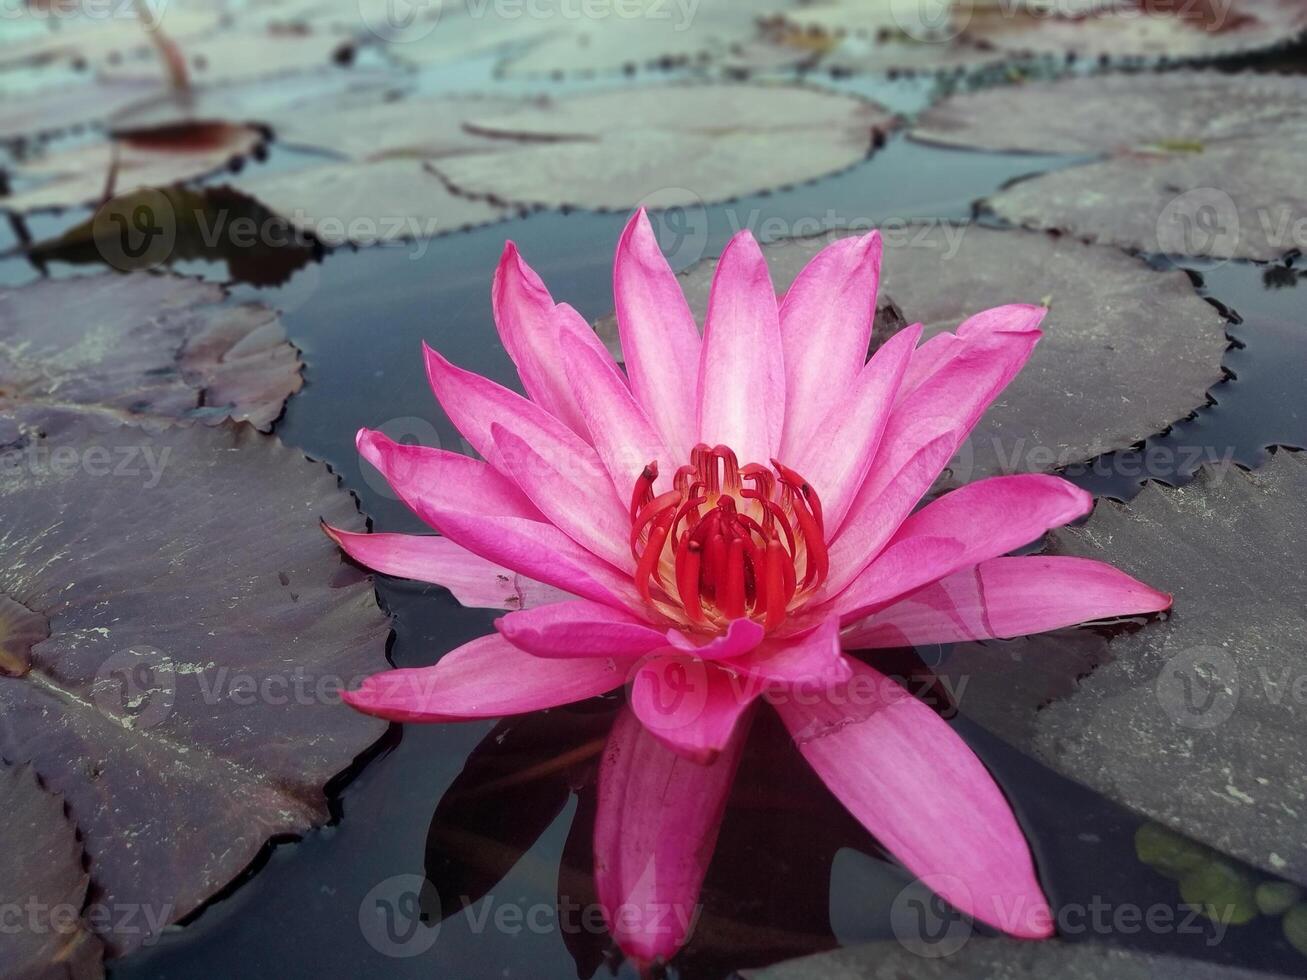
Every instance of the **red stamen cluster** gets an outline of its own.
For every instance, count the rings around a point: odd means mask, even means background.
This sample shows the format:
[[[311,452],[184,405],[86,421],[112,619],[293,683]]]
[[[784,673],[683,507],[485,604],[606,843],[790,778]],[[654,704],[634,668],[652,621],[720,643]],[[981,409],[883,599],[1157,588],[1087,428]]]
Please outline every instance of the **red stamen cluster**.
[[[658,464],[651,462],[636,481],[631,500],[631,548],[637,562],[635,580],[645,600],[674,615],[679,607],[688,623],[715,629],[743,616],[760,620],[769,631],[783,623],[796,598],[820,586],[829,570],[822,511],[817,494],[799,474],[773,459],[774,472],[755,462],[741,468],[734,452],[725,446],[698,445],[692,450],[690,463],[677,469],[671,490],[655,495]]]

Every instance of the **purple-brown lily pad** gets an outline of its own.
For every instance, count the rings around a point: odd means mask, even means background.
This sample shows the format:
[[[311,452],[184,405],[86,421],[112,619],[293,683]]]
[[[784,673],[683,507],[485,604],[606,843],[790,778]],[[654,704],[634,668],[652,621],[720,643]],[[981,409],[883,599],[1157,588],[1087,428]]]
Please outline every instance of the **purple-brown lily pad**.
[[[953,483],[1003,473],[1049,471],[1131,445],[1185,417],[1205,403],[1207,390],[1223,377],[1221,361],[1228,344],[1221,314],[1197,295],[1187,275],[1179,271],[1161,272],[1119,250],[1041,233],[938,222],[887,229],[874,343],[880,342],[907,323],[924,322],[926,337],[954,328],[969,315],[1005,303],[1039,303],[1051,309],[1042,326],[1045,334],[1026,367],[993,405],[950,466]],[[840,234],[783,240],[763,247],[778,292],[784,292],[808,260]],[[695,264],[680,277],[688,299],[700,319],[705,311],[715,258]],[[612,348],[616,323],[610,317],[597,327]]]
[[[435,161],[432,166],[460,193],[501,202],[622,210],[657,192],[660,205],[706,203],[817,178],[846,168],[864,159],[896,121],[888,111],[865,99],[797,85],[699,84],[668,85],[567,96],[519,113],[474,118],[467,123],[474,131],[520,143],[510,152],[469,154]]]
[[[280,414],[287,399],[302,386],[298,351],[289,343],[276,312],[259,303],[227,305],[222,288],[193,279],[139,273],[128,275],[107,274],[70,280],[46,280],[0,292],[0,412],[17,403],[88,412],[113,420],[158,419],[244,420],[267,430]]]
[[[958,645],[947,655],[940,673],[970,680],[961,710],[1055,769],[1180,833],[1297,884],[1307,883],[1307,856],[1299,816],[1307,805],[1307,706],[1302,698],[1303,650],[1307,640],[1307,588],[1294,573],[1307,540],[1307,457],[1283,449],[1252,473],[1232,466],[1208,467],[1191,484],[1171,490],[1152,483],[1127,506],[1101,500],[1086,525],[1054,532],[1046,553],[1103,559],[1175,596],[1174,610],[1166,621],[1112,636],[1078,630],[1012,640]],[[1030,672],[1050,677],[1060,673],[1068,682],[1056,687],[1041,683]]]
[[[34,980],[98,980],[103,974],[101,944],[82,917],[89,879],[83,867],[83,851],[74,826],[65,816],[63,800],[42,788],[31,768],[0,764],[0,812],[4,813],[6,845],[0,852],[0,907],[6,910],[5,928],[0,931],[0,963],[6,976]],[[0,623],[7,622],[9,612],[0,604]]]
[[[1106,155],[1106,159],[1020,179],[987,200],[986,205],[1000,217],[1024,227],[1058,229],[1088,240],[1144,251],[1215,258],[1274,259],[1307,244],[1307,180],[1299,163],[1307,146],[1307,79],[1293,76],[1181,72],[1149,77],[1145,85],[1138,76],[1091,77],[962,95],[947,99],[923,115],[911,135],[920,140],[988,149]]]
[[[0,100],[0,142],[45,136],[103,123],[111,116],[160,94],[160,86],[152,83],[128,82],[93,84],[89,82],[19,95],[10,95]]]
[[[330,817],[323,785],[374,743],[386,725],[344,708],[338,694],[383,666],[388,626],[366,578],[341,562],[336,547],[316,530],[319,519],[361,530],[363,521],[328,469],[247,425],[135,426],[106,421],[102,416],[26,404],[0,413],[5,450],[0,467],[0,493],[7,518],[0,544],[0,595],[45,619],[49,633],[0,675],[0,756],[35,767],[48,787],[63,795],[84,840],[98,902],[152,910],[152,927],[125,933],[109,922],[95,925],[114,956],[152,938],[158,927],[186,918],[250,865],[271,837],[307,832]]]
[[[352,39],[329,33],[295,29],[241,29],[237,28],[204,36],[180,47],[189,80],[210,84],[240,82],[324,69],[347,62],[352,58],[356,44]],[[158,57],[139,57],[101,66],[98,73],[103,79],[166,82],[168,69]]]
[[[265,135],[257,128],[218,122],[209,122],[138,131],[51,152],[26,163],[12,174],[24,184],[8,196],[0,197],[0,209],[20,213],[98,203],[109,197],[149,187],[162,187],[194,179],[225,169],[261,149]]]

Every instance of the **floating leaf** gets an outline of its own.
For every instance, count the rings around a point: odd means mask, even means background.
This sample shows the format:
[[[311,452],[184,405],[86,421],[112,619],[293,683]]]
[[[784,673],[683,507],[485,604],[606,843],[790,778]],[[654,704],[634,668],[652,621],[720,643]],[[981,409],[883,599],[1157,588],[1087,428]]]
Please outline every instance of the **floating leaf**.
[[[155,83],[128,82],[93,84],[88,82],[35,93],[8,96],[0,100],[0,142],[57,134],[93,124],[100,125],[110,117],[159,94],[161,88]]]
[[[1307,903],[1299,903],[1286,912],[1282,921],[1282,929],[1286,940],[1300,953],[1307,956]]]
[[[426,238],[497,221],[511,215],[514,210],[489,201],[471,199],[451,192],[429,163],[419,160],[394,159],[373,163],[335,163],[238,180],[234,187],[299,229],[312,233],[322,243],[333,246],[342,244],[371,245]]]
[[[501,202],[622,210],[658,191],[660,205],[705,203],[816,178],[845,168],[865,158],[894,120],[885,109],[860,98],[794,85],[680,84],[570,96],[510,115],[477,117],[468,124],[478,132],[507,139],[531,140],[508,153],[470,154],[441,160],[433,166],[460,192]]]
[[[0,958],[6,976],[31,980],[96,980],[103,976],[101,944],[80,916],[86,898],[88,878],[82,866],[83,853],[74,827],[65,816],[63,800],[41,788],[31,768],[0,765],[0,812],[4,812],[6,845],[0,852],[0,908],[6,910],[5,928],[0,930]],[[0,624],[7,620],[7,613],[0,609]]]
[[[1045,335],[1028,364],[995,403],[952,464],[953,480],[960,482],[998,473],[1045,471],[1089,459],[1108,450],[1128,446],[1182,418],[1204,403],[1206,390],[1222,378],[1220,364],[1227,345],[1221,316],[1196,294],[1188,277],[1180,271],[1160,272],[1120,251],[1039,233],[994,230],[976,225],[934,223],[887,228],[875,336],[880,342],[906,323],[923,321],[927,336],[954,328],[972,313],[1009,302],[1037,303],[1052,295],[1051,311],[1042,324]],[[778,291],[784,292],[809,259],[838,234],[783,240],[763,247]],[[715,260],[704,260],[682,274],[682,285],[699,318],[705,311]],[[599,324],[600,334],[613,346],[616,324],[610,319]]]
[[[1307,589],[1299,577],[1287,576],[1307,538],[1307,458],[1280,450],[1258,471],[1246,472],[1233,466],[1203,469],[1193,483],[1174,490],[1150,484],[1128,507],[1102,500],[1085,526],[1056,532],[1047,552],[1109,560],[1129,573],[1175,594],[1174,612],[1167,621],[1108,640],[1082,630],[997,643],[954,646],[940,672],[972,681],[962,710],[1063,773],[1173,830],[1280,877],[1307,883],[1307,854],[1297,817],[1307,805],[1307,705],[1300,696],[1301,652],[1307,639]],[[1004,679],[1012,673],[1064,657],[1069,636],[1098,643],[1097,667],[1068,694],[1037,710]]]
[[[1302,227],[1307,215],[1307,179],[1298,163],[1307,147],[1307,78],[1265,75],[1182,72],[1159,75],[1142,89],[1134,76],[1090,77],[954,96],[925,113],[911,135],[918,140],[982,148],[1033,152],[1112,153],[1106,160],[1066,168],[1018,181],[988,200],[988,206],[1002,218],[1027,227],[1060,229],[1090,240],[1154,252],[1225,258],[1273,259],[1302,246]]]
[[[222,123],[198,123],[119,135],[111,140],[97,141],[49,153],[15,170],[13,175],[33,184],[0,199],[0,208],[17,213],[99,203],[107,197],[151,187],[161,187],[197,178],[225,168],[262,147],[264,134],[251,127]]]
[[[17,402],[95,413],[112,420],[201,418],[212,422],[230,418],[269,428],[290,396],[301,387],[299,358],[274,311],[260,304],[223,305],[224,291],[218,286],[187,278],[138,274],[127,276],[112,274],[68,280],[43,280],[18,289],[0,290],[0,412]]]
[[[1179,883],[1181,896],[1185,903],[1197,906],[1206,917],[1220,923],[1236,925],[1246,924],[1258,915],[1254,893],[1255,883],[1248,875],[1230,863],[1212,858],[1182,877]]]
[[[279,142],[324,150],[359,161],[373,161],[394,157],[429,158],[506,149],[509,145],[469,130],[465,124],[470,120],[532,107],[534,100],[479,94],[443,94],[439,96],[378,100],[351,95],[302,102],[288,108],[284,123],[276,129]]]
[[[154,926],[183,920],[244,870],[273,836],[302,833],[329,818],[323,785],[375,741],[386,726],[341,707],[339,693],[382,665],[387,627],[367,579],[342,564],[335,546],[315,530],[318,520],[362,528],[354,503],[324,467],[246,425],[174,426],[161,430],[105,422],[100,416],[27,405],[0,414],[5,451],[0,468],[0,493],[7,518],[0,544],[0,595],[45,619],[50,634],[0,679],[0,755],[33,765],[51,789],[63,795],[83,836],[99,901],[154,910]],[[126,934],[103,922],[98,927],[112,953],[122,954],[154,935],[148,927]]]
[[[181,46],[189,78],[199,83],[225,83],[268,78],[321,69],[348,62],[352,57],[356,42],[336,35],[304,30],[260,30],[238,29],[208,35]],[[100,67],[98,75],[109,80],[165,81],[167,69],[156,56],[125,60]]]
[[[909,932],[909,942],[882,941],[833,951],[743,973],[745,980],[894,980],[910,977],[926,980],[971,980],[975,978],[1056,977],[1060,980],[1155,980],[1160,977],[1180,977],[1193,980],[1272,980],[1276,975],[1211,962],[1130,950],[1103,943],[1049,941],[1033,942],[1004,938],[979,938],[949,927],[939,935],[923,935],[918,946],[916,932]],[[904,929],[915,929],[915,924],[905,916]]]
[[[1255,891],[1255,901],[1259,911],[1266,915],[1281,915],[1290,909],[1302,896],[1301,889],[1291,883],[1280,881],[1269,881],[1258,885]]]
[[[1179,879],[1201,867],[1213,854],[1212,850],[1160,825],[1150,822],[1140,825],[1135,836],[1136,853],[1139,859],[1160,873],[1172,878]]]

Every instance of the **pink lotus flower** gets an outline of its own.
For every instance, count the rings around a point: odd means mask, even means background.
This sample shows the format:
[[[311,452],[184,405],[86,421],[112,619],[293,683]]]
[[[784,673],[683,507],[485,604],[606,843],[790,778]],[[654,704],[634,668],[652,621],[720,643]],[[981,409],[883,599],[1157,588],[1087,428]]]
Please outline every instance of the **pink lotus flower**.
[[[328,531],[354,559],[383,573],[445,585],[466,605],[511,609],[494,632],[448,653],[433,667],[379,673],[346,697],[360,711],[398,721],[455,721],[534,711],[600,695],[631,681],[629,702],[613,728],[600,770],[595,848],[598,895],[621,949],[643,962],[669,957],[686,939],[755,701],[769,700],[818,775],[856,818],[909,869],[962,911],[1021,937],[1051,935],[1051,918],[1023,835],[991,775],[946,722],[869,664],[842,651],[1011,636],[1166,608],[1171,599],[1105,564],[1068,557],[999,557],[1090,511],[1091,497],[1058,477],[1022,474],[981,480],[916,507],[982,414],[1031,354],[1045,309],[1020,304],[990,309],[919,345],[920,324],[899,331],[867,362],[881,250],[877,233],[835,242],[815,257],[778,302],[762,252],[747,231],[734,237],[719,261],[702,335],[642,211],[626,227],[615,254],[614,287],[625,373],[574,309],[556,303],[510,242],[492,284],[494,319],[528,396],[523,398],[426,350],[426,370],[438,401],[484,462],[435,449],[401,445],[365,428],[357,437],[360,451],[440,537]]]

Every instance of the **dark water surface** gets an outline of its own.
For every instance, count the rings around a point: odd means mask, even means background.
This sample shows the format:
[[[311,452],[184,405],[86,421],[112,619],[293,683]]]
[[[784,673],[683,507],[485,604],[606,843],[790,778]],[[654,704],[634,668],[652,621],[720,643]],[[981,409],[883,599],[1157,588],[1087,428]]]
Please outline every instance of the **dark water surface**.
[[[591,904],[588,826],[595,753],[615,700],[501,723],[395,727],[374,757],[336,791],[337,823],[302,840],[273,847],[263,865],[185,927],[111,967],[114,980],[208,977],[567,978],[605,971],[606,938],[580,913],[562,930],[555,908]],[[514,384],[510,362],[492,329],[489,282],[505,238],[513,238],[558,298],[594,318],[610,311],[610,257],[626,214],[538,213],[490,227],[421,243],[328,253],[271,290],[235,285],[235,295],[281,306],[291,339],[304,350],[306,383],[277,429],[281,439],[332,465],[380,530],[420,530],[418,522],[355,457],[352,435],[361,424],[450,449],[461,444],[427,390],[419,352],[424,339],[465,367]],[[836,804],[806,768],[772,719],[759,718],[705,889],[701,927],[671,972],[687,978],[725,977],[736,969],[847,943],[892,937],[891,907],[909,879]],[[1137,860],[1133,837],[1142,820],[1038,765],[959,718],[958,727],[1008,792],[1034,849],[1053,907],[1174,909],[1175,929],[1100,928],[1086,918],[1064,921],[1063,935],[1301,975],[1307,960],[1286,944],[1273,917],[1223,930],[1204,919],[1186,922],[1176,884]],[[768,235],[903,219],[969,217],[972,202],[1015,176],[1056,165],[1050,158],[960,152],[917,145],[898,137],[860,166],[826,181],[688,214],[678,237],[669,224],[664,243],[679,266],[718,252],[740,225]],[[1227,381],[1212,390],[1213,404],[1150,443],[1256,464],[1267,445],[1302,442],[1307,405],[1304,289],[1297,269],[1231,263],[1196,271],[1205,294],[1233,312]],[[396,619],[391,657],[397,666],[420,666],[492,628],[493,612],[462,609],[441,589],[381,578],[378,592]],[[1147,475],[1175,482],[1187,474],[1149,470],[1147,447],[1081,468],[1071,476],[1095,492],[1128,499]],[[462,839],[429,833],[435,808],[471,757],[464,786],[483,808]],[[442,894],[420,897],[432,922],[468,894],[473,904],[442,921],[436,936],[402,929],[413,895],[404,877],[431,873]],[[360,909],[377,891],[400,912],[398,932],[381,940],[360,928]],[[906,109],[920,100],[918,89],[860,88]],[[0,264],[0,280],[21,282],[32,270],[11,260]],[[186,270],[225,280],[224,267],[197,263]],[[38,233],[64,226],[68,220],[39,219]]]

